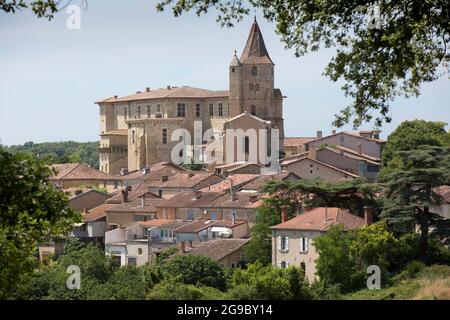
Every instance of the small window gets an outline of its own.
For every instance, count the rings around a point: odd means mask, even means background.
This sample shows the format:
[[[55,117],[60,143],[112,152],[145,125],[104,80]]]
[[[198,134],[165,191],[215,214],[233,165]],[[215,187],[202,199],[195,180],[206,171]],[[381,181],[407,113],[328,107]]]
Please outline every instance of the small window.
[[[141,106],[138,106],[137,109],[137,118],[141,118]]]
[[[161,112],[161,105],[159,104],[157,104],[157,111],[158,113]]]
[[[162,130],[162,142],[163,144],[167,144],[167,130],[168,129],[164,128]]]
[[[223,107],[222,103],[219,103],[218,106],[218,116],[221,117],[223,116]]]
[[[255,84],[255,91],[259,91],[259,84],[257,84],[259,83]]]
[[[235,72],[235,68],[233,67],[231,70],[231,72]]]
[[[187,214],[187,220],[194,220],[193,212],[192,211],[188,211]]]
[[[289,245],[289,238],[284,236],[283,237],[279,237],[280,242],[279,245],[279,250],[282,251],[288,251]]]
[[[251,108],[251,113],[252,115],[256,115],[256,109],[255,105],[252,105]]]
[[[285,261],[281,261],[280,264],[280,268],[284,269],[288,267],[288,263]]]
[[[209,116],[212,117],[214,116],[214,106],[211,102],[211,104],[209,104]]]
[[[128,260],[128,265],[136,265],[136,258],[129,257]]]
[[[162,190],[158,190],[158,195],[161,199],[162,197]]]
[[[201,109],[200,108],[200,104],[196,104],[196,117],[200,117]]]
[[[149,105],[147,105],[147,118],[150,118],[151,116],[151,106]]]
[[[249,90],[252,91],[254,90],[254,86],[253,83],[250,83],[249,86]]]
[[[255,66],[253,66],[251,70],[251,72],[253,76],[257,76],[257,67]]]
[[[249,138],[247,135],[244,139],[244,151],[245,153],[249,153]]]
[[[138,248],[138,254],[141,255],[142,255],[143,250],[141,249],[143,248]]]
[[[185,117],[185,104],[183,103],[179,103],[177,106],[177,117]]]
[[[308,252],[309,248],[309,239],[306,237],[301,237],[300,240],[300,252]]]
[[[136,141],[135,137],[136,139],[135,134],[135,130],[132,130],[132,143],[135,144],[135,139]]]
[[[306,270],[306,266],[305,262],[301,262],[300,265],[300,267],[303,271],[304,274]]]
[[[124,118],[127,119],[127,109],[125,106],[124,111]]]

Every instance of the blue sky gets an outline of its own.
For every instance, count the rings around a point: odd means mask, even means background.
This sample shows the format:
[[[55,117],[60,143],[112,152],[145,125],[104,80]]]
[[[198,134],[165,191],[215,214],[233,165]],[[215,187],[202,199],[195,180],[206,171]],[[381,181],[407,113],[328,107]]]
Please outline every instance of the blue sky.
[[[1,58],[0,63],[0,143],[8,145],[33,141],[37,142],[70,140],[81,141],[98,140],[98,107],[92,102],[111,95],[126,95],[145,88],[186,85],[210,89],[228,89],[228,67],[235,49],[240,53],[244,47],[253,17],[249,16],[234,28],[224,30],[216,23],[214,13],[199,18],[192,14],[173,19],[170,12],[156,13],[154,0],[119,1],[113,0],[90,0],[88,9],[81,12],[81,30],[70,30],[66,28],[67,13],[61,12],[50,22],[36,18],[30,13],[24,12],[13,15],[0,13]],[[312,53],[299,59],[294,57],[293,51],[285,50],[274,30],[274,25],[266,22],[258,15],[258,20],[270,55],[275,64],[275,85],[288,97],[284,102],[285,136],[312,136],[319,129],[329,134],[334,116],[346,103],[339,83],[333,83],[321,74],[334,51],[328,50]],[[450,81],[445,77],[433,83],[423,86],[421,97],[407,100],[399,99],[392,104],[392,123],[383,126],[382,137],[386,137],[402,120],[420,118],[429,120],[450,122]],[[370,123],[360,129],[371,129]],[[82,0],[74,0],[72,4],[80,4]]]

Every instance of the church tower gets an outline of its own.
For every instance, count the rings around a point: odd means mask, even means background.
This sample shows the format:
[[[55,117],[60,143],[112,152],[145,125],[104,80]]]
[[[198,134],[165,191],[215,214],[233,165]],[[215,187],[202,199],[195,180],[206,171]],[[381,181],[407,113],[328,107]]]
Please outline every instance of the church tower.
[[[260,118],[271,122],[273,128],[278,128],[280,131],[280,138],[284,138],[284,132],[282,114],[282,97],[280,89],[274,89],[274,64],[271,59],[266,48],[263,37],[255,17],[244,49],[239,59],[235,53],[229,68],[229,95],[230,115],[234,116],[245,111]]]

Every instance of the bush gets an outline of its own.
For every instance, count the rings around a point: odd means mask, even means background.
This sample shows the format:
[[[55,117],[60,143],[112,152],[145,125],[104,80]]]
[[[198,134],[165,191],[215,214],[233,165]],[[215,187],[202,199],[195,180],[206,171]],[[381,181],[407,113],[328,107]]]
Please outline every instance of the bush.
[[[179,282],[174,279],[170,279],[162,281],[158,284],[148,293],[146,298],[150,300],[214,300],[222,298],[224,295],[222,292],[214,288],[202,286],[198,287],[191,284],[187,284]]]
[[[177,278],[181,282],[198,286],[207,286],[225,290],[225,283],[226,283],[223,269],[218,264],[218,263],[207,257],[203,256],[188,255],[186,256],[177,256],[170,259],[163,263],[161,267],[162,272],[165,279],[172,278]]]

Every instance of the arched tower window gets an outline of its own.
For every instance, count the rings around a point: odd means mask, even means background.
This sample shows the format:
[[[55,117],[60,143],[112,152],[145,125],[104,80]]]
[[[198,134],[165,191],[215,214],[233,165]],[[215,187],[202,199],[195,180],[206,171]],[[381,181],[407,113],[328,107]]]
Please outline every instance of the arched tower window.
[[[253,66],[251,70],[251,72],[253,76],[257,76],[257,67],[255,66]]]
[[[255,84],[255,91],[259,91],[259,84],[257,84],[259,83]]]
[[[254,86],[253,83],[250,83],[249,86],[249,91],[253,91],[254,90]]]
[[[256,109],[255,105],[252,105],[251,108],[251,113],[252,115],[256,115]]]

